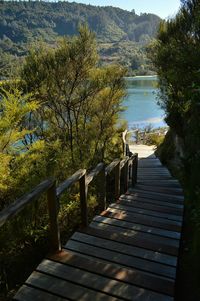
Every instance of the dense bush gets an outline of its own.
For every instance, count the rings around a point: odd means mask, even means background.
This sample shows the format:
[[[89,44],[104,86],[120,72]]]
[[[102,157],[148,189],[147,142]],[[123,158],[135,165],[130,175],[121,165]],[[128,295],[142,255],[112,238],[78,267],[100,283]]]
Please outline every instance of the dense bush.
[[[196,281],[196,277],[199,277],[200,265],[199,255],[200,247],[200,222],[200,146],[200,71],[200,36],[199,31],[200,9],[200,0],[187,0],[182,2],[182,6],[179,12],[175,18],[162,22],[158,35],[158,38],[152,48],[151,56],[156,67],[159,78],[160,92],[160,103],[166,113],[166,120],[171,129],[170,134],[166,139],[160,150],[162,158],[168,163],[173,160],[174,164],[171,164],[172,172],[179,167],[179,174],[182,180],[184,186],[186,198],[186,230],[190,228],[189,236],[186,236],[189,252],[184,258],[189,259],[186,266],[182,265],[182,274],[187,279],[187,273],[194,281],[189,290],[194,293],[185,300],[196,300],[200,298],[199,288],[194,286]],[[190,267],[193,267],[194,271],[192,273]]]

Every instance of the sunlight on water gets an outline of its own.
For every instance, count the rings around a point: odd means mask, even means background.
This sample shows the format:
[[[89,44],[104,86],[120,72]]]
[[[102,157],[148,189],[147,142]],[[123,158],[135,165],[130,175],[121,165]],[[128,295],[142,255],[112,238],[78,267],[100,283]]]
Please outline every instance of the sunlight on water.
[[[142,128],[150,124],[154,127],[166,126],[166,123],[164,121],[164,112],[157,103],[157,76],[142,76],[140,77],[132,77],[126,78],[127,88],[127,95],[125,98],[124,105],[126,109],[122,114],[123,119],[127,120],[129,128],[133,127],[137,127]]]

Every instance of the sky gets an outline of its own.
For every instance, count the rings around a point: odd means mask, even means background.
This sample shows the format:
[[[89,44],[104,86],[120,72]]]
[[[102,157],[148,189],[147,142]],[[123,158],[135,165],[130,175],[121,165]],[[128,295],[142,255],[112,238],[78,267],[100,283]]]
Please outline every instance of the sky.
[[[123,9],[131,11],[133,8],[137,14],[144,13],[152,13],[156,14],[162,18],[164,18],[173,17],[176,13],[177,12],[180,5],[180,0],[66,0],[69,2],[74,2],[88,4],[100,6],[110,6],[119,7]]]

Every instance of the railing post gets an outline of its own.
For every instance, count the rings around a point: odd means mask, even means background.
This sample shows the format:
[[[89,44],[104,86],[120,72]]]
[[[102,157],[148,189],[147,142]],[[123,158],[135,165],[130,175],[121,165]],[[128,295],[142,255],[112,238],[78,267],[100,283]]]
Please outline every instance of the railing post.
[[[124,191],[127,192],[128,188],[128,182],[129,168],[128,167],[129,161],[128,159],[124,167]]]
[[[81,218],[82,226],[85,227],[88,225],[88,216],[87,199],[87,190],[88,190],[85,179],[85,175],[84,175],[80,178],[79,182],[80,188],[80,202],[81,214]]]
[[[120,195],[120,172],[121,174],[120,166],[120,162],[116,165],[115,170],[115,199],[118,199]]]
[[[57,219],[58,211],[58,201],[56,195],[56,184],[54,181],[54,184],[48,189],[47,193],[48,207],[50,222],[50,229],[51,241],[52,251],[59,251],[61,250],[60,233],[58,222],[58,217]]]
[[[132,162],[132,186],[134,186],[137,182],[137,177],[138,161],[138,154],[135,154],[135,156]]]
[[[136,153],[136,162],[135,175],[135,184],[137,184],[137,180],[138,170],[138,153]]]
[[[102,170],[100,172],[98,176],[97,183],[97,187],[99,198],[99,200],[98,201],[100,210],[102,211],[106,209],[106,182],[105,165]]]

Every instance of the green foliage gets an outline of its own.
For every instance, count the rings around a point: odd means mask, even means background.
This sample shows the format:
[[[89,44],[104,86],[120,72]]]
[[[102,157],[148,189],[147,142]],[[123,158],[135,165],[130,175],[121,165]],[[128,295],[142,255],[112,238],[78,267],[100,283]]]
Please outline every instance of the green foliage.
[[[199,98],[200,62],[199,49],[200,45],[199,30],[200,2],[195,0],[185,2],[176,18],[162,23],[158,35],[158,39],[153,48],[153,60],[157,68],[160,83],[161,99],[161,104],[167,115],[166,120],[168,124],[177,136],[183,140],[183,159],[185,171],[188,176],[187,180],[190,187],[194,185],[200,186],[199,178],[192,177],[200,161],[200,156],[199,152],[200,146]]]
[[[164,135],[157,133],[150,133],[147,138],[147,142],[145,142],[149,145],[154,145],[158,147],[159,146],[162,144],[165,137]]]
[[[37,131],[38,137],[42,137],[46,141],[55,141],[57,136],[61,144],[62,150],[67,152],[68,161],[68,165],[77,166],[92,166],[95,162],[106,159],[104,158],[109,155],[108,149],[117,130],[116,125],[118,114],[122,111],[121,103],[124,92],[124,80],[125,70],[119,66],[97,67],[98,58],[94,36],[85,26],[81,26],[79,35],[70,39],[66,39],[62,40],[56,49],[51,49],[41,48],[31,51],[22,70],[22,79],[26,85],[26,89],[35,95],[42,106],[39,111],[40,127]]]
[[[199,33],[200,7],[200,0],[187,0],[182,2],[182,6],[179,12],[175,18],[161,23],[158,38],[152,47],[151,54],[159,76],[160,88],[161,106],[165,109],[166,115],[166,120],[171,129],[171,136],[167,136],[164,142],[160,149],[161,156],[169,165],[169,159],[171,162],[172,171],[177,173],[177,166],[179,170],[178,174],[184,186],[186,198],[186,226],[190,229],[190,233],[186,233],[186,238],[189,249],[189,254],[184,254],[186,261],[190,260],[183,268],[183,275],[190,273],[193,280],[190,290],[193,292],[194,300],[199,299],[199,289],[194,287],[195,279],[193,279],[193,274],[199,279],[199,268],[200,264],[199,257],[200,244],[199,236],[200,230],[199,226],[200,214],[200,178],[199,174],[200,166],[200,105],[199,101],[200,83],[200,37]],[[195,271],[190,271],[190,266],[194,267]],[[188,295],[190,299],[190,291]]]
[[[169,130],[166,135],[164,141],[162,141],[162,143],[157,146],[159,146],[156,152],[156,153],[161,160],[163,164],[167,164],[167,162],[168,162],[174,158],[175,147],[174,142],[174,135],[172,131],[170,130]]]
[[[0,171],[0,189],[1,209],[4,201],[3,197],[5,192],[11,188],[14,184],[15,178],[11,171],[12,169],[11,165],[15,164],[23,154],[20,155],[20,151],[22,154],[24,150],[24,145],[22,144],[22,140],[26,135],[31,134],[29,130],[21,127],[24,119],[31,112],[35,111],[39,107],[36,101],[31,100],[31,94],[24,95],[15,88],[14,93],[7,92],[9,91],[2,90],[1,94],[0,111],[0,158],[1,162]]]
[[[125,93],[124,78],[126,70],[118,65],[100,66],[96,46],[96,41],[93,33],[85,26],[79,26],[79,35],[60,40],[56,48],[48,48],[44,45],[40,45],[36,48],[31,50],[23,65],[20,79],[1,82],[0,115],[0,209],[4,208],[18,197],[29,191],[40,182],[50,176],[54,176],[58,183],[65,179],[81,167],[91,168],[101,161],[108,162],[121,155],[122,151],[121,133],[124,127],[118,125],[118,116],[122,109],[122,99]],[[6,294],[18,283],[22,283],[48,249],[49,234],[47,209],[45,194],[40,199],[27,208],[13,220],[0,229],[0,244],[2,248],[0,252],[0,279],[1,291]],[[80,225],[80,213],[79,194],[75,185],[70,192],[62,195],[59,217],[61,223],[62,237],[67,238]],[[99,196],[96,192],[97,183],[90,186],[88,202],[89,212],[89,217],[93,215],[98,204]],[[21,271],[23,265],[25,266],[23,276],[19,278],[15,275]],[[5,240],[8,234],[10,241]],[[40,249],[39,255],[34,253]]]
[[[0,50],[2,54],[0,60],[0,77],[5,78],[16,74],[19,65],[30,48],[30,44],[34,44],[41,40],[51,47],[55,47],[57,38],[61,36],[71,36],[77,34],[78,25],[87,23],[90,29],[96,33],[97,39],[102,50],[102,62],[107,61],[116,62],[117,55],[117,62],[123,63],[126,66],[130,67],[130,74],[133,74],[131,68],[131,57],[130,51],[134,52],[134,58],[136,52],[142,61],[136,72],[144,74],[153,66],[146,68],[141,66],[146,64],[146,56],[144,46],[155,36],[160,20],[158,16],[151,14],[136,15],[135,13],[112,7],[99,7],[74,3],[62,2],[28,1],[0,1]],[[116,50],[115,43],[119,44],[120,48],[113,57],[104,53],[104,49],[107,42],[112,52]],[[124,59],[126,53],[130,58]]]
[[[51,42],[54,40],[56,35],[73,35],[78,33],[77,29],[79,24],[87,22],[92,31],[93,31],[97,34],[97,38],[103,42],[115,42],[122,39],[125,40],[139,41],[142,35],[146,34],[150,37],[155,36],[160,19],[158,16],[151,14],[147,14],[137,15],[133,12],[129,12],[118,8],[110,7],[99,7],[74,3],[62,2],[57,3],[53,2],[48,3],[43,1],[39,2],[31,1],[27,2],[23,1],[18,2],[14,1],[2,1],[0,4],[0,10],[1,28],[0,37],[2,40],[9,39],[9,43],[15,43],[13,44],[30,42],[37,37],[43,36],[46,41]]]

